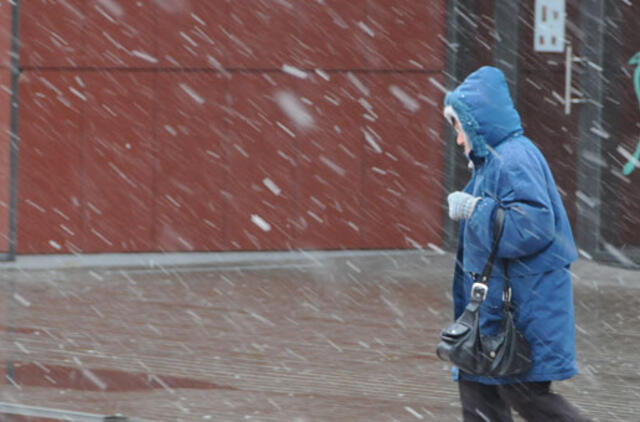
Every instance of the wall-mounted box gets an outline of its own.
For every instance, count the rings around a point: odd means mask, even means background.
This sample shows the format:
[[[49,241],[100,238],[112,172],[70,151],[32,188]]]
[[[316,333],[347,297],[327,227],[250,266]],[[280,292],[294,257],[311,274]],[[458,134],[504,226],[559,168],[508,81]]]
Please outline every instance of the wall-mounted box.
[[[535,5],[535,16],[534,51],[539,52],[563,52],[565,43],[565,0],[536,0]]]

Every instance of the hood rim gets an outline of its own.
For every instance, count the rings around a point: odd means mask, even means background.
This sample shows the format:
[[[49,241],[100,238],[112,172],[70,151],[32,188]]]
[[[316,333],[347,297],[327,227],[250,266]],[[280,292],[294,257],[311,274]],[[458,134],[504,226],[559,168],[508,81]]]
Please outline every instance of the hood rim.
[[[452,92],[446,95],[445,100],[445,109],[450,106],[456,114],[461,125],[465,133],[471,142],[474,155],[478,157],[486,157],[489,151],[488,151],[486,139],[480,134],[480,126],[467,105],[456,97],[455,97]]]

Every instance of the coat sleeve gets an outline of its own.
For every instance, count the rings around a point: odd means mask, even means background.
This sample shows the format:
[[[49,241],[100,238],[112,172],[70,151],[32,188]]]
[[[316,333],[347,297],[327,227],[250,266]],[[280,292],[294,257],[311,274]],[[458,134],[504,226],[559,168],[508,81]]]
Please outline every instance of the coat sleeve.
[[[542,250],[553,241],[555,234],[555,219],[543,170],[539,166],[535,159],[525,162],[521,160],[514,160],[502,166],[498,177],[497,197],[492,197],[485,194],[478,204],[467,224],[470,229],[466,232],[481,244],[486,244],[489,250],[493,237],[493,218],[497,206],[501,206],[506,210],[503,234],[499,244],[497,255],[500,258],[516,259],[534,254]]]

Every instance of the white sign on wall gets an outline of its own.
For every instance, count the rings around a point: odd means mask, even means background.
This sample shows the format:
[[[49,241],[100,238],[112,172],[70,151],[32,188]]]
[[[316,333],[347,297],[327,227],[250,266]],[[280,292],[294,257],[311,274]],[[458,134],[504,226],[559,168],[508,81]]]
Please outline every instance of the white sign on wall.
[[[563,52],[565,43],[565,0],[535,0],[534,51],[539,52]]]

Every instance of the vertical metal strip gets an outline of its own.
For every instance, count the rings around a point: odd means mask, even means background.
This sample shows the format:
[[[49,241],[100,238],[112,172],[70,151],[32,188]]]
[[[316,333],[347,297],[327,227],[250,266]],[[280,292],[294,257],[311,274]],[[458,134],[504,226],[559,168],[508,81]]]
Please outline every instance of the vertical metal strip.
[[[462,81],[475,63],[475,57],[473,47],[476,29],[464,25],[465,19],[460,15],[475,10],[475,0],[452,0],[447,2],[447,9],[446,28],[447,34],[445,84],[446,88],[451,90]],[[443,184],[444,198],[450,193],[460,188],[460,182],[464,176],[462,175],[466,168],[466,164],[463,160],[462,156],[455,143],[455,134],[449,124],[445,124],[443,145],[444,151],[444,164],[443,168],[444,176]],[[450,250],[455,249],[457,242],[458,224],[450,219],[445,211],[442,222],[443,232],[443,248]]]
[[[450,90],[456,85],[458,81],[456,77],[458,64],[458,50],[463,49],[458,40],[457,31],[458,33],[456,13],[458,0],[447,1],[447,16],[446,21],[447,29],[446,64],[447,78],[444,85]],[[443,185],[444,193],[443,197],[446,198],[449,193],[454,190],[455,182],[455,150],[453,142],[454,135],[452,128],[445,124],[443,149],[444,147],[444,160],[443,164],[444,176]],[[446,250],[455,248],[456,242],[456,225],[449,217],[446,211],[443,215],[442,225],[443,231],[443,246]]]
[[[508,83],[514,104],[517,105],[518,93],[519,69],[519,43],[520,39],[519,35],[520,27],[520,2],[511,0],[495,0],[494,19],[497,38],[495,45],[493,57],[493,64],[502,70]]]
[[[19,79],[21,72],[19,58],[20,43],[19,40],[19,8],[20,0],[13,0],[11,12],[11,29],[12,33],[11,42],[11,59],[10,63],[11,79],[11,99],[10,122],[10,163],[9,218],[9,243],[8,260],[15,260],[16,253],[17,195],[18,146],[19,140],[18,132],[19,92]]]
[[[579,247],[590,253],[595,253],[600,249],[602,181],[602,172],[600,164],[589,161],[588,157],[600,157],[602,151],[603,115],[604,81],[604,38],[605,0],[585,0],[581,2],[580,13],[580,28],[582,35],[579,45],[579,55],[583,61],[582,71],[580,77],[580,89],[585,99],[585,103],[581,106],[580,111],[578,130],[577,179],[577,223],[576,238]],[[581,199],[586,196],[592,199],[588,201]]]
[[[611,163],[610,157],[618,156],[616,149],[619,142],[612,142],[611,139],[620,139],[624,132],[623,128],[622,105],[618,100],[620,84],[630,84],[629,77],[622,71],[629,57],[622,57],[624,41],[622,29],[625,21],[624,10],[627,6],[623,3],[611,2],[605,2],[603,36],[603,56],[602,75],[606,78],[603,84],[603,101],[601,105],[602,119],[602,129],[611,137],[602,143],[600,163]],[[616,183],[611,183],[613,175],[604,166],[600,165],[603,173],[600,182],[600,196],[597,203],[605,204],[600,210],[600,222],[616,222],[612,224],[605,223],[600,225],[599,235],[600,243],[592,255],[597,259],[615,262],[621,265],[620,258],[612,255],[611,250],[603,247],[603,242],[607,242],[613,245],[621,245],[620,236],[621,226],[619,222],[622,205]],[[626,247],[624,254],[632,260],[640,264],[640,249]]]

